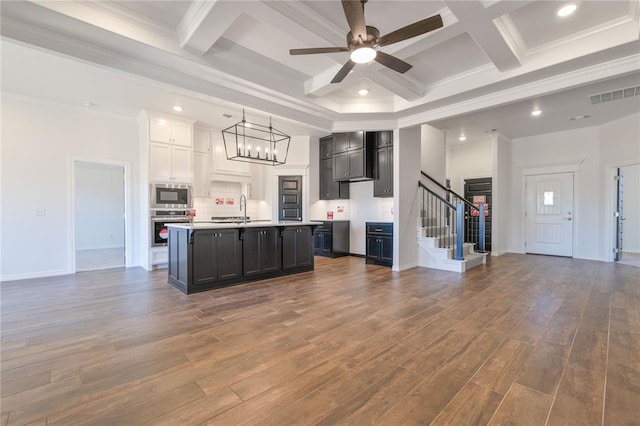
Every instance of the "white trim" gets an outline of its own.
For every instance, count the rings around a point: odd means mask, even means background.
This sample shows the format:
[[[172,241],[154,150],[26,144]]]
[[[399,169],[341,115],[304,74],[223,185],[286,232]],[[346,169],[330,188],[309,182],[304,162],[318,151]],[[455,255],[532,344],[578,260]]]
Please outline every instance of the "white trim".
[[[614,215],[617,204],[617,186],[614,179],[617,174],[617,169],[638,164],[638,160],[628,160],[617,163],[610,163],[605,166],[604,188],[606,204],[604,214],[607,219],[605,230],[605,235],[603,235],[605,248],[605,258],[601,260],[608,262],[615,262],[615,257],[613,251],[615,247],[616,231],[616,221]]]
[[[578,41],[590,36],[592,36],[632,22],[632,19],[628,16],[623,16],[576,33],[570,35],[566,37],[531,48],[528,52],[529,55],[536,55],[546,51],[550,51],[558,48],[564,45]]]
[[[0,277],[0,282],[4,283],[10,281],[30,279],[39,278],[44,278],[53,276],[68,275],[71,273],[66,269],[64,270],[56,270],[36,272],[32,273],[18,274],[8,275],[4,275]]]
[[[395,265],[392,267],[392,271],[404,271],[410,269],[416,268],[416,267],[420,266],[418,261],[414,261],[416,262],[413,262],[401,265]]]
[[[506,14],[492,20],[495,26],[507,45],[514,54],[517,60],[521,63],[527,54],[527,46],[513,21],[508,14]]]
[[[131,267],[133,262],[133,227],[132,200],[131,163],[127,161],[112,160],[89,157],[75,156],[70,156],[68,166],[68,227],[69,231],[68,236],[68,248],[69,246],[67,273],[72,274],[76,272],[75,245],[75,172],[77,163],[82,162],[122,167],[123,171],[124,195],[124,228],[125,236],[124,240],[125,256],[125,267]]]

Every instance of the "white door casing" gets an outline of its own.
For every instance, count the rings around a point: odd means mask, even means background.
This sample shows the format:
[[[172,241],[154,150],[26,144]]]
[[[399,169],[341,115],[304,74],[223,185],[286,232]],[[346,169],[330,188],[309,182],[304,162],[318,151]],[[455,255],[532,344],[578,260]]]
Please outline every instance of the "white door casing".
[[[573,173],[553,173],[555,174],[531,175],[526,177],[526,252],[530,253],[573,257],[574,210],[573,205],[574,177]]]

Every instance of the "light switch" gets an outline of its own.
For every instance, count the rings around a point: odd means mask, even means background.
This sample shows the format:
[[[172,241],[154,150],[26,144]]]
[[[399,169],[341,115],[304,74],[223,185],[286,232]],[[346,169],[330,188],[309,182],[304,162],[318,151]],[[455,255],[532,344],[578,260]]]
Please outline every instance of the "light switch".
[[[45,209],[43,208],[35,208],[34,211],[35,216],[45,216]]]

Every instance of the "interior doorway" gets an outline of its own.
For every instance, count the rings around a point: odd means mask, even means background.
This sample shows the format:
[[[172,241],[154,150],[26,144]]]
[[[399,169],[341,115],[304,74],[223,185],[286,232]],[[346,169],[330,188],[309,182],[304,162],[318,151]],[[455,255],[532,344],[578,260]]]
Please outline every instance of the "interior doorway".
[[[125,226],[125,168],[121,165],[86,161],[73,161],[74,244],[75,268],[76,272],[126,266],[125,243],[126,239]]]
[[[614,213],[615,219],[615,232],[614,261],[635,266],[640,266],[640,164],[636,164],[616,168],[615,182],[616,204]]]
[[[526,233],[525,245],[526,253],[573,257],[574,207],[574,173],[555,173],[551,174],[530,175],[526,177],[526,207],[525,211]]]
[[[278,181],[278,195],[279,200],[278,217],[279,221],[289,220],[294,221],[302,221],[303,214],[302,207],[302,176],[279,176]]]
[[[485,252],[491,252],[492,248],[492,214],[493,210],[492,197],[492,177],[486,177],[486,178],[464,179],[464,198],[476,204],[478,200],[485,200]],[[479,225],[479,217],[472,216],[468,219],[471,226],[467,226],[465,230],[467,241],[478,241]]]

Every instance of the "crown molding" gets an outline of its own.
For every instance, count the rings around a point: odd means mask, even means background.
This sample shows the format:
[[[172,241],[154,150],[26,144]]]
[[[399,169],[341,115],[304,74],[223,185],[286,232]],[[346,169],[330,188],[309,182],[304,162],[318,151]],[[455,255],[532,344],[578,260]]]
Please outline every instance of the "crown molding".
[[[198,29],[201,24],[217,1],[201,2],[203,1],[192,1],[185,14],[178,25],[176,29],[180,44],[183,47]]]
[[[498,31],[509,47],[514,53],[519,62],[522,63],[527,53],[527,49],[526,44],[509,15],[502,15],[493,21]]]
[[[636,24],[640,24],[640,0],[629,0],[629,16]]]
[[[583,31],[578,32],[557,40],[534,47],[528,50],[527,54],[530,56],[536,55],[557,49],[566,45],[577,42],[594,35],[602,36],[606,32],[613,30],[634,22],[630,16],[623,16],[600,25],[595,26]]]
[[[143,28],[161,35],[174,37],[176,33],[174,29],[166,25],[134,12],[116,2],[77,0],[73,3],[79,4],[85,7],[90,8],[103,14],[119,19],[137,27]],[[43,6],[50,2],[45,1],[35,3]]]
[[[401,127],[409,127],[432,121],[496,106],[532,97],[555,92],[572,87],[640,70],[640,53],[604,63],[582,68],[578,70],[539,80],[508,89],[489,94],[442,107],[399,118],[397,123]]]

